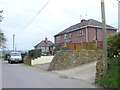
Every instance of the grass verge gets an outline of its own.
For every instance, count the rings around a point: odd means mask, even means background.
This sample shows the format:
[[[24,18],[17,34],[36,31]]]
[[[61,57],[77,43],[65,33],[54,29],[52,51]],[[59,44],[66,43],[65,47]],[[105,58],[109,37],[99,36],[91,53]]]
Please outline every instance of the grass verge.
[[[103,77],[100,81],[98,81],[97,85],[100,86],[107,88],[120,88],[120,57],[118,57],[116,58],[110,59],[108,63],[109,63],[108,74]]]

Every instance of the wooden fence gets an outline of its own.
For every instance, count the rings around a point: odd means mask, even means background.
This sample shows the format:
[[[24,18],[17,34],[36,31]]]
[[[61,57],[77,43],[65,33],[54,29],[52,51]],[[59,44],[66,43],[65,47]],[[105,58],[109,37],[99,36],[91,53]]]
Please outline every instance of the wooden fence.
[[[96,42],[90,42],[76,43],[66,43],[66,47],[70,50],[78,50],[82,49],[93,50],[97,50],[95,49],[101,50],[103,47],[103,42],[102,41],[98,41]]]

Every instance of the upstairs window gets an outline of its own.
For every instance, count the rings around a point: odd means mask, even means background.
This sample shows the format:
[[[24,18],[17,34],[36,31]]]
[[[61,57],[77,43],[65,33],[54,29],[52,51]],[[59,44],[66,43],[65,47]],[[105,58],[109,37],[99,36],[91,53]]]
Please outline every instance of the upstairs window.
[[[56,37],[57,41],[60,41],[60,36],[58,36]]]
[[[64,34],[64,39],[67,39],[67,34]]]
[[[84,35],[84,30],[80,30],[77,32],[77,36],[81,36]]]
[[[82,30],[82,35],[84,35],[84,30]]]
[[[79,34],[80,34],[81,37],[82,35],[82,31],[81,29]]]
[[[77,36],[80,36],[80,33],[79,35],[80,31],[77,31]]]
[[[72,33],[69,33],[69,38],[72,38]]]

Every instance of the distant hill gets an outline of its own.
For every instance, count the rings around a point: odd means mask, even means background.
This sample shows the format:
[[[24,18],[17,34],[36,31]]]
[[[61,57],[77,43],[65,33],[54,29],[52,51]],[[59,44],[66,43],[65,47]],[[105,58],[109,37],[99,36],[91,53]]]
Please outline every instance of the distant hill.
[[[7,50],[1,51],[0,49],[0,57],[5,55],[6,54],[7,54],[13,51],[14,50]],[[18,52],[28,52],[28,50],[18,50]]]

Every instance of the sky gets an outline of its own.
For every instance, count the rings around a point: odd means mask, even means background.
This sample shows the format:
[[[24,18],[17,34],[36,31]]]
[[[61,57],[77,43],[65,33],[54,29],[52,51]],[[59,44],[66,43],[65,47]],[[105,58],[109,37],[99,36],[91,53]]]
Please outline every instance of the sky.
[[[34,48],[34,46],[43,40],[47,37],[50,41],[54,42],[54,35],[55,35],[60,32],[69,27],[72,25],[79,23],[81,19],[93,19],[97,20],[101,22],[101,5],[100,0],[0,0],[0,10],[3,10],[2,16],[5,18],[3,20],[0,24],[0,26],[6,37],[7,41],[6,45],[8,50],[12,50],[13,41],[13,34],[15,34],[15,45],[18,51],[19,50],[30,50]],[[114,27],[118,28],[118,4],[117,0],[103,0],[105,1],[105,3],[106,23]]]

